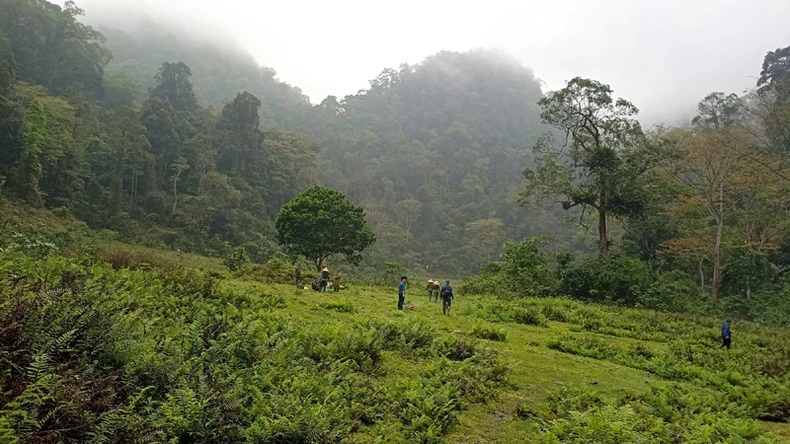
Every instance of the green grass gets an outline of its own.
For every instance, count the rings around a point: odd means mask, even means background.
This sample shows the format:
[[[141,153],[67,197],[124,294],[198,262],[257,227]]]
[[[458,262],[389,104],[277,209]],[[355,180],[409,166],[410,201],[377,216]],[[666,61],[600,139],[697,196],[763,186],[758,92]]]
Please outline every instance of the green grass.
[[[668,386],[671,382],[644,371],[605,360],[599,360],[566,353],[548,348],[551,343],[564,335],[595,338],[617,348],[629,348],[641,343],[655,349],[664,349],[667,345],[664,336],[657,342],[626,337],[621,333],[616,336],[586,331],[578,324],[549,321],[548,327],[520,324],[515,321],[493,324],[508,337],[505,342],[485,340],[485,345],[499,352],[502,360],[511,368],[508,386],[501,390],[497,398],[483,404],[474,404],[460,413],[457,424],[444,439],[450,443],[512,443],[535,442],[539,441],[539,420],[519,419],[515,410],[524,405],[539,407],[547,402],[550,395],[562,389],[579,389],[593,392],[611,402],[629,393],[645,393],[652,387]],[[397,296],[393,289],[351,287],[348,291],[337,293],[318,293],[308,290],[295,292],[290,286],[260,286],[261,290],[286,295],[287,307],[279,309],[307,323],[346,322],[372,317],[399,319],[404,318],[420,320],[434,326],[440,332],[471,338],[480,324],[479,313],[483,307],[491,303],[491,297],[456,297],[451,316],[442,316],[441,305],[423,300],[421,291],[406,299],[416,305],[413,311],[398,312],[396,308]],[[761,422],[766,431],[774,434],[780,442],[790,442],[790,423]],[[408,360],[391,363],[388,371],[405,376],[415,375],[420,369]],[[350,300],[356,308],[356,313],[333,312],[329,317],[324,307],[340,304],[346,305]],[[258,284],[236,282],[241,286],[258,288]],[[714,328],[710,335],[715,338],[717,332]],[[710,343],[711,348],[717,346],[715,340]]]
[[[703,406],[709,399],[730,401],[723,421],[782,416],[782,402],[787,402],[787,331],[746,323],[735,323],[735,348],[729,352],[717,349],[718,320],[602,306],[563,299],[500,300],[492,296],[458,296],[448,317],[418,289],[406,298],[415,310],[396,311],[396,289],[350,285],[345,291],[324,293],[230,277],[217,259],[104,242],[97,251],[118,269],[131,268],[137,271],[81,268],[67,261],[23,263],[13,254],[0,263],[0,283],[17,293],[19,303],[41,311],[39,317],[21,317],[20,307],[0,297],[0,315],[23,322],[39,318],[53,333],[32,327],[16,333],[46,347],[61,343],[72,344],[57,358],[70,364],[53,370],[70,385],[91,381],[94,361],[82,360],[79,346],[93,351],[89,338],[70,343],[72,336],[104,338],[81,313],[84,309],[123,340],[106,349],[115,350],[105,364],[133,383],[128,392],[145,394],[151,416],[123,413],[165,439],[200,427],[199,415],[184,410],[188,405],[212,402],[217,392],[200,379],[210,376],[212,385],[237,387],[224,405],[234,405],[252,389],[257,397],[243,406],[247,421],[257,415],[279,415],[277,422],[252,423],[245,432],[262,437],[279,427],[294,438],[309,423],[316,440],[353,443],[396,442],[501,443],[546,442],[546,431],[567,437],[579,432],[598,437],[632,421],[620,437],[643,433],[659,417],[633,412],[649,409],[654,390],[691,392]],[[74,277],[86,272],[97,284],[85,285],[85,295],[73,295],[77,309],[34,303],[16,280],[27,270],[39,274],[21,282],[46,299],[67,280],[75,289],[85,283]],[[790,442],[790,423],[759,421],[758,427],[776,442]],[[598,407],[567,407],[558,414],[557,400],[574,393],[600,400]],[[19,359],[32,359],[27,374],[41,366],[31,348],[19,348]],[[70,403],[70,394],[53,386],[76,420],[80,407]],[[204,376],[177,379],[173,369],[188,375],[195,371]],[[114,423],[99,415],[92,422],[114,428]],[[477,362],[476,358],[487,359],[489,349],[497,353],[495,361]],[[668,422],[689,420],[687,415],[663,419]],[[508,368],[506,383],[501,384],[502,364]],[[186,269],[204,270],[213,273],[192,275]],[[78,379],[69,365],[85,373]],[[745,433],[756,423],[742,422]]]

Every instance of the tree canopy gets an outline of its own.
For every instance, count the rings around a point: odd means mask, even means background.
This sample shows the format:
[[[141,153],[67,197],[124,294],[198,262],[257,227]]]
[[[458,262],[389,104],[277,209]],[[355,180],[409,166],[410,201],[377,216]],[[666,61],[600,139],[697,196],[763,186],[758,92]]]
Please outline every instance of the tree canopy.
[[[342,254],[350,263],[357,265],[361,260],[361,252],[375,242],[376,238],[365,220],[365,210],[360,206],[355,204],[340,192],[325,187],[313,186],[282,207],[276,218],[275,223],[280,244],[290,253],[302,255],[313,262],[319,271],[326,258],[334,254]]]
[[[536,149],[543,157],[538,160],[537,168],[525,170],[524,175],[527,181],[527,188],[523,195],[526,199],[556,196],[565,210],[580,206],[584,212],[589,208],[597,212],[598,224],[598,252],[605,255],[610,247],[608,217],[631,217],[640,215],[645,205],[645,198],[640,177],[648,165],[640,163],[636,153],[646,142],[639,122],[634,117],[638,111],[634,105],[622,98],[613,99],[611,87],[596,81],[577,77],[568,82],[565,88],[551,93],[539,101],[542,111],[541,116],[544,122],[560,130],[564,139],[562,147],[553,146],[554,137],[548,134],[537,143]]]

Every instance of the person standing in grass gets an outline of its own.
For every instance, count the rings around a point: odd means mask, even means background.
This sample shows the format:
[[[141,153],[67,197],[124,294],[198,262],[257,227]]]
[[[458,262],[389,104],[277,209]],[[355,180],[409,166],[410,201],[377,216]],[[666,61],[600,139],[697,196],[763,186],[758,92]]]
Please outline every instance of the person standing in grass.
[[[297,266],[295,269],[295,283],[296,287],[300,289],[302,288],[301,283],[301,271],[300,267]]]
[[[323,268],[320,280],[320,284],[321,292],[326,292],[329,280],[330,273],[328,268],[326,267],[324,268]]]
[[[722,338],[722,344],[720,348],[726,347],[727,349],[731,349],[731,332],[730,325],[731,321],[730,319],[726,319],[722,326],[721,334]]]
[[[438,302],[438,300],[440,296],[440,292],[441,286],[439,281],[434,279],[433,284],[433,289],[434,303]]]
[[[332,285],[334,292],[339,292],[340,288],[340,285],[342,276],[340,272],[339,271],[333,279],[332,284]]]
[[[397,310],[403,310],[403,306],[405,299],[407,288],[407,276],[402,274],[398,289],[398,299]]]
[[[450,280],[446,280],[445,285],[441,289],[441,296],[443,303],[443,315],[450,315],[451,304],[454,297],[452,288]]]

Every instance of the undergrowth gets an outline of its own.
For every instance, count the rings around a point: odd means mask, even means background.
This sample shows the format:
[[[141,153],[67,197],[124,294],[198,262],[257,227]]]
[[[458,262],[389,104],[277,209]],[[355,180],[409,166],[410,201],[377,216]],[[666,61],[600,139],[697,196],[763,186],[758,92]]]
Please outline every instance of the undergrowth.
[[[362,322],[328,322],[308,325],[277,310],[288,304],[284,297],[243,290],[213,274],[186,270],[148,270],[141,267],[115,267],[89,260],[83,262],[54,257],[39,260],[13,252],[0,255],[0,440],[26,443],[81,442],[97,443],[152,442],[234,443],[239,442],[338,442],[384,430],[392,440],[407,442],[438,442],[456,421],[457,412],[472,403],[492,400],[509,372],[492,351],[463,336],[440,334],[430,325],[405,319],[367,319]],[[424,371],[412,378],[390,378],[382,372],[389,351],[423,363]],[[325,302],[325,309],[349,311],[349,301]]]

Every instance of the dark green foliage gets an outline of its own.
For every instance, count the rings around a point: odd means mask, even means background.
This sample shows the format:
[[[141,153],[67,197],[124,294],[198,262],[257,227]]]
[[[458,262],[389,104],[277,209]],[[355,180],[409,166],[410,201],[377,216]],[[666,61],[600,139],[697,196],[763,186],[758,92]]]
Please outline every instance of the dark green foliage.
[[[4,35],[9,41],[16,65],[16,75],[19,80],[42,85],[54,93],[62,94],[76,90],[84,90],[95,97],[101,97],[103,92],[102,81],[104,69],[111,57],[110,52],[102,45],[103,37],[89,26],[84,25],[77,20],[82,11],[71,2],[67,2],[64,9],[46,1],[32,0],[13,0],[0,3],[0,35]]]
[[[562,272],[560,279],[559,292],[585,301],[607,302],[632,305],[636,302],[649,283],[649,273],[645,264],[638,260],[619,255],[605,256],[585,259],[569,264]]]
[[[361,259],[360,252],[375,242],[376,238],[365,220],[365,212],[362,207],[353,203],[340,192],[315,185],[301,194],[295,199],[282,207],[275,221],[280,243],[290,253],[302,255],[313,262],[319,271],[325,259],[332,254],[343,254],[348,261],[356,265]]]
[[[237,247],[229,251],[226,258],[224,259],[224,263],[230,271],[234,272],[240,270],[249,260],[243,247]]]
[[[17,195],[28,204],[37,207],[43,205],[43,197],[38,185],[43,171],[41,159],[43,154],[42,146],[45,137],[46,117],[43,105],[39,101],[35,101],[30,104],[25,115],[25,122],[22,137],[22,150],[18,161],[11,172],[12,184]]]
[[[494,294],[509,293],[521,296],[540,296],[552,294],[557,284],[554,273],[549,267],[547,258],[539,249],[546,241],[540,238],[526,238],[520,242],[509,242],[505,244],[505,251],[500,262],[493,262],[484,267],[478,275],[465,280],[461,289],[461,293],[472,294]]]
[[[660,274],[638,298],[638,304],[644,307],[666,311],[688,313],[700,313],[704,311],[706,306],[706,297],[699,289],[695,282],[684,272],[678,270],[674,270],[669,272]]]
[[[598,250],[601,255],[608,253],[610,243],[607,217],[625,218],[639,216],[644,210],[647,198],[644,181],[640,175],[652,166],[638,151],[646,145],[640,124],[634,117],[639,111],[634,105],[622,98],[614,99],[609,86],[593,80],[576,77],[568,82],[565,88],[552,92],[540,100],[542,121],[559,129],[569,146],[569,152],[552,146],[552,134],[544,136],[534,147],[542,157],[537,166],[523,171],[528,185],[522,196],[525,202],[555,196],[566,210],[579,206],[583,214],[588,210],[598,212]]]
[[[733,249],[722,268],[722,286],[727,294],[746,299],[750,298],[752,294],[764,289],[773,282],[776,271],[767,254],[749,247],[742,247]]]
[[[188,111],[197,108],[197,100],[195,96],[190,78],[191,74],[190,68],[182,62],[173,63],[165,62],[161,67],[155,77],[156,85],[150,93],[155,96],[167,101],[177,110],[182,111]]]
[[[227,104],[221,115],[200,106],[193,91],[190,66],[169,57],[158,60],[142,82],[134,82],[135,70],[104,77],[103,71],[109,57],[100,34],[75,20],[82,12],[70,2],[63,8],[42,0],[16,0],[0,5],[0,103],[3,118],[0,129],[0,198],[12,197],[29,204],[66,209],[95,228],[112,229],[125,241],[223,256],[226,243],[234,247],[243,246],[253,261],[264,262],[278,253],[272,217],[285,202],[316,181],[316,147],[304,135],[273,129],[265,133],[258,129],[260,100],[250,93],[239,93],[239,100]],[[234,156],[235,168],[226,168],[227,157]],[[152,87],[147,98],[144,92],[147,83]],[[222,97],[221,103],[239,92]],[[106,82],[110,95],[103,95]],[[14,83],[17,79],[31,84]]]

